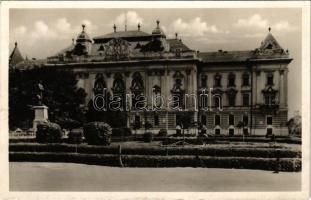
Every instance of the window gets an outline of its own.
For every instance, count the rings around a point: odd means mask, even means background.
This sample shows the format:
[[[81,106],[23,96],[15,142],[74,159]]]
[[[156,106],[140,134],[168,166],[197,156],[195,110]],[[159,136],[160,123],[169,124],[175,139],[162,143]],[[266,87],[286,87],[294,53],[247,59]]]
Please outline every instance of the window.
[[[271,73],[270,72],[267,76],[267,85],[273,85],[274,84],[273,81],[273,74]]]
[[[207,124],[207,120],[206,115],[201,115],[201,121],[202,125],[206,125]]]
[[[222,104],[222,101],[221,96],[217,95],[216,95],[212,98],[214,98],[214,104],[215,108],[221,108]]]
[[[244,128],[243,130],[243,134],[246,135],[248,135],[248,128]]]
[[[235,75],[232,73],[230,73],[228,77],[228,86],[230,87],[234,87],[235,85]]]
[[[182,88],[182,79],[178,78],[176,78],[175,81],[175,83],[172,90],[171,89],[172,94],[173,106],[173,108],[184,108],[184,90]]]
[[[132,83],[131,84],[131,88],[130,88],[132,92],[132,108],[135,109],[142,109],[145,105],[143,93],[144,89],[144,84],[143,79],[139,72],[135,72],[133,75]]]
[[[265,97],[265,104],[268,105],[275,105],[275,95],[273,94],[265,94],[264,99]]]
[[[138,115],[136,115],[134,121],[134,125],[136,129],[139,129],[141,126],[140,120],[140,116]]]
[[[215,129],[215,135],[220,135],[220,129]]]
[[[243,115],[243,124],[244,126],[248,126],[248,115]]]
[[[214,78],[214,86],[217,87],[221,87],[221,76],[218,74],[216,74]]]
[[[267,121],[267,125],[272,125],[273,120],[272,116],[267,116],[266,121],[267,119],[266,123]]]
[[[233,125],[234,127],[234,115],[233,114],[229,114],[229,125]]]
[[[245,86],[249,86],[249,74],[245,73],[244,72],[242,79],[242,85]]]
[[[273,132],[272,128],[267,128],[267,136],[269,136],[273,134]]]
[[[162,101],[160,100],[162,100],[161,97],[161,88],[159,86],[155,85],[153,88],[153,93],[155,101],[156,102],[154,102],[157,107],[157,108],[161,106]]]
[[[230,107],[234,107],[235,105],[235,98],[236,100],[235,95],[230,95],[228,101],[228,103]]]
[[[204,109],[208,108],[208,95],[204,94],[202,95],[200,95],[201,105],[200,103],[201,108],[205,108]]]
[[[220,125],[220,115],[215,115],[215,126],[218,125]]]
[[[243,94],[243,106],[249,106],[249,96],[251,96],[247,93],[243,93],[242,96]]]
[[[202,75],[201,78],[201,87],[207,87],[207,76],[206,75]]]
[[[233,136],[234,134],[234,129],[232,128],[230,129],[229,130],[229,136]]]
[[[154,125],[157,126],[159,125],[159,115],[154,115]]]

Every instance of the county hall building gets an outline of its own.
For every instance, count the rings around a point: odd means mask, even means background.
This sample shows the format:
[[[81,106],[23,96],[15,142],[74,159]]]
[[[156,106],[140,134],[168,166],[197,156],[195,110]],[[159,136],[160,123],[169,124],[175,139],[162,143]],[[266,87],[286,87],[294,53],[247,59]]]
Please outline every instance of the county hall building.
[[[167,38],[157,20],[154,30],[150,33],[143,32],[139,23],[136,30],[119,31],[115,25],[111,33],[91,38],[88,34],[84,25],[80,34],[72,41],[72,45],[66,48],[55,55],[47,58],[46,66],[68,69],[72,69],[78,78],[78,86],[84,89],[87,94],[85,106],[96,99],[96,95],[106,92],[111,96],[121,97],[123,112],[127,112],[127,126],[136,123],[144,124],[147,120],[152,126],[152,131],[156,132],[161,129],[166,129],[173,133],[180,122],[181,115],[188,115],[192,124],[207,127],[207,133],[219,135],[236,135],[240,134],[261,135],[271,134],[282,135],[287,134],[288,96],[288,65],[291,61],[288,51],[283,49],[272,34],[270,29],[260,45],[249,51],[229,51],[219,50],[215,52],[203,52],[195,51],[184,44],[177,34],[174,38]],[[137,95],[143,95],[145,104],[140,102],[135,98],[126,98],[132,94]],[[144,106],[147,110],[143,112],[134,105]],[[152,111],[154,104],[163,105]],[[160,96],[164,98],[154,98]]]

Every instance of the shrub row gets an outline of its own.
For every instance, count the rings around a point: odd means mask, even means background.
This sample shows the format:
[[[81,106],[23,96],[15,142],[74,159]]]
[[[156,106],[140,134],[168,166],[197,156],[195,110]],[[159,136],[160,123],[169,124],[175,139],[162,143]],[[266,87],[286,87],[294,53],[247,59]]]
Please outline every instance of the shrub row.
[[[284,158],[279,160],[279,163],[276,159],[262,158],[236,157],[218,157],[196,156],[153,156],[131,155],[127,155],[122,157],[122,162],[124,166],[129,167],[196,167],[219,168],[253,169],[270,170],[276,170],[277,166],[279,171],[301,171],[301,159]],[[89,154],[60,153],[44,153],[22,152],[10,152],[9,159],[11,162],[16,161],[48,162],[66,162],[112,166],[120,166],[119,156],[113,155]]]
[[[266,148],[258,148],[254,147],[248,148],[238,148],[227,146],[220,146],[190,147],[149,147],[146,146],[142,147],[122,147],[122,154],[127,155],[193,155],[208,156],[231,157],[250,157],[273,158],[277,157],[286,158],[301,158],[301,152],[297,150],[282,148],[284,149]],[[114,146],[99,146],[81,145],[59,144],[9,144],[9,151],[12,152],[75,152],[85,154],[118,154],[118,147]]]
[[[200,145],[204,143],[211,144],[218,143],[218,142],[222,143],[227,142],[227,143],[232,142],[253,142],[260,143],[264,142],[265,143],[272,142],[272,140],[268,138],[260,137],[244,137],[246,138],[240,137],[193,137],[191,138],[185,138],[185,142],[192,144],[196,144]],[[301,139],[286,137],[288,138],[277,138],[276,137],[275,142],[282,143],[297,144],[301,144]],[[175,143],[183,139],[182,137],[170,137],[164,140],[163,139],[163,144],[166,145]]]

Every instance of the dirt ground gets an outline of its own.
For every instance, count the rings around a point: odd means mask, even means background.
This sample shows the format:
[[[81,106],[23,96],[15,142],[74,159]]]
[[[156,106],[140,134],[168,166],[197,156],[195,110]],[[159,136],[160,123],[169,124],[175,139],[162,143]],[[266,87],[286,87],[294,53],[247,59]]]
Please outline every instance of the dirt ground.
[[[291,191],[300,190],[301,173],[293,172],[287,172],[273,173],[272,171],[233,169],[195,168],[124,168],[65,163],[42,163],[20,162],[11,162],[9,167],[10,171],[10,190],[13,191],[147,191],[159,192],[188,191],[200,192],[241,191]]]

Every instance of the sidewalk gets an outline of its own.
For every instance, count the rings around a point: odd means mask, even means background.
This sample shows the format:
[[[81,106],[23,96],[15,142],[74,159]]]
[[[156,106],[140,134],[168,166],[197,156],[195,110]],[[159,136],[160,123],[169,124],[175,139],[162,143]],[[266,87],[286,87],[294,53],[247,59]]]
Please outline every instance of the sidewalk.
[[[89,165],[65,163],[41,163],[19,162],[10,162],[10,190],[13,191],[135,191],[170,192],[194,191],[197,192],[216,192],[225,191],[229,192],[238,191],[289,191],[300,190],[301,172],[297,173],[281,172],[277,174],[270,171],[234,169],[196,168],[123,168]]]

